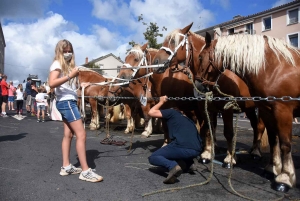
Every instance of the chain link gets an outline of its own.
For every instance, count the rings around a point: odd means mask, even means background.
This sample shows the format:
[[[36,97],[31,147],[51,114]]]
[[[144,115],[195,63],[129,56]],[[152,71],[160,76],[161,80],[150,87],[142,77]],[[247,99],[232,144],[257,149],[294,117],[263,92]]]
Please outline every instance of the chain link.
[[[255,96],[257,97],[215,97],[208,99],[211,101],[234,101],[232,100],[239,101],[282,101],[286,102],[287,101],[300,101],[300,97],[296,98],[289,96],[278,97],[270,96],[264,98]],[[168,100],[183,101],[203,101],[206,99],[205,96],[200,96],[202,97],[197,96],[199,97],[168,97]],[[137,97],[118,97],[98,96],[83,96],[86,98],[105,99],[141,99]],[[159,97],[149,97],[146,99],[151,100],[159,100]],[[77,96],[80,98],[81,98],[81,96]]]

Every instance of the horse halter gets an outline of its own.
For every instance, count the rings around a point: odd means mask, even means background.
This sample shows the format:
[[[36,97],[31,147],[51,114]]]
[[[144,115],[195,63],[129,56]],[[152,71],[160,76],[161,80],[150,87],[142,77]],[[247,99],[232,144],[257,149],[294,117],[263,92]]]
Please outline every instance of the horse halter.
[[[139,69],[140,68],[132,68],[130,67],[133,67],[128,63],[124,63],[123,66],[127,67],[125,68],[131,68],[132,71],[133,71],[132,76],[131,74],[132,79],[136,74]],[[142,66],[144,64],[145,66],[149,65],[147,63],[146,54],[144,51],[143,54],[142,58],[139,63],[138,66]],[[136,50],[130,50],[128,53],[128,54],[132,52],[135,52],[140,53],[140,51]]]
[[[201,74],[201,77],[197,77],[196,75],[196,79],[197,79],[201,80],[203,84],[207,84],[209,85],[216,86],[218,81],[220,77],[223,73],[223,72],[218,69],[214,64],[215,62],[214,57],[214,53],[213,55],[214,49],[212,48],[210,48],[209,53],[209,61],[208,66],[204,69],[206,69],[204,73],[200,73],[200,70],[204,70],[203,68],[199,68],[197,74]],[[218,76],[215,82],[208,81],[208,80],[203,77],[203,74],[207,74],[211,72],[211,67],[215,69],[218,73]]]
[[[179,48],[185,45],[184,44],[186,45],[186,60],[188,56],[188,38],[187,34],[185,34],[177,33],[182,36],[183,36],[183,38],[179,44],[175,47],[174,52],[169,48],[167,47],[162,46],[160,49],[162,49],[169,53],[170,53],[170,55],[167,60],[164,64],[165,64],[164,68],[170,67],[169,66],[169,65],[171,61],[176,54]]]

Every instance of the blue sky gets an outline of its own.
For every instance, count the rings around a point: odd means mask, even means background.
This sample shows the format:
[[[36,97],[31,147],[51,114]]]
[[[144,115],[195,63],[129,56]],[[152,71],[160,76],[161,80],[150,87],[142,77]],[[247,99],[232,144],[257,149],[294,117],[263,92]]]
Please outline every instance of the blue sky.
[[[14,84],[27,78],[28,74],[38,74],[43,81],[47,79],[49,67],[51,65],[54,55],[54,48],[57,42],[61,39],[67,39],[71,41],[74,47],[77,65],[83,64],[86,56],[91,60],[112,53],[124,60],[126,51],[129,47],[128,42],[133,40],[141,45],[146,42],[143,35],[146,28],[142,23],[137,21],[139,15],[143,14],[145,23],[156,22],[160,28],[167,27],[168,31],[160,32],[165,35],[177,28],[182,28],[193,22],[192,31],[196,31],[230,20],[236,15],[246,16],[272,8],[293,1],[291,0],[170,0],[166,1],[158,0],[25,0],[0,0],[0,16],[6,44],[5,53],[5,72],[8,76],[8,80],[14,80]],[[163,39],[163,37],[158,39],[160,43]]]

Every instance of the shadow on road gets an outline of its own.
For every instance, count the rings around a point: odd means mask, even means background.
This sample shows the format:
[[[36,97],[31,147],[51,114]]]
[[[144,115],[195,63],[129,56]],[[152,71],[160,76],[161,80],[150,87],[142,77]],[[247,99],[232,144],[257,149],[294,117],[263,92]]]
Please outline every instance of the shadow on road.
[[[27,137],[25,136],[29,133],[19,133],[21,134],[14,135],[10,135],[0,136],[0,142],[9,141],[16,141],[21,139],[25,137]]]

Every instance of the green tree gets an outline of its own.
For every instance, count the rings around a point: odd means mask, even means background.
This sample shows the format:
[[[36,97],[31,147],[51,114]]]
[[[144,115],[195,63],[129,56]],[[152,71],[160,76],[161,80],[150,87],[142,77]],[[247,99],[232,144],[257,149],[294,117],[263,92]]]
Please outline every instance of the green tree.
[[[157,37],[162,37],[163,35],[160,31],[159,26],[157,26],[157,23],[151,22],[149,24],[145,22],[144,23],[143,15],[142,13],[139,17],[138,15],[138,21],[143,23],[142,24],[145,26],[147,26],[146,30],[143,34],[146,41],[147,39],[148,43],[148,44],[150,48],[154,48],[159,49],[161,46],[161,44],[158,44],[157,41]],[[132,40],[132,41],[128,43],[133,47],[136,44],[135,41]],[[161,31],[167,31],[167,29],[164,25]]]

